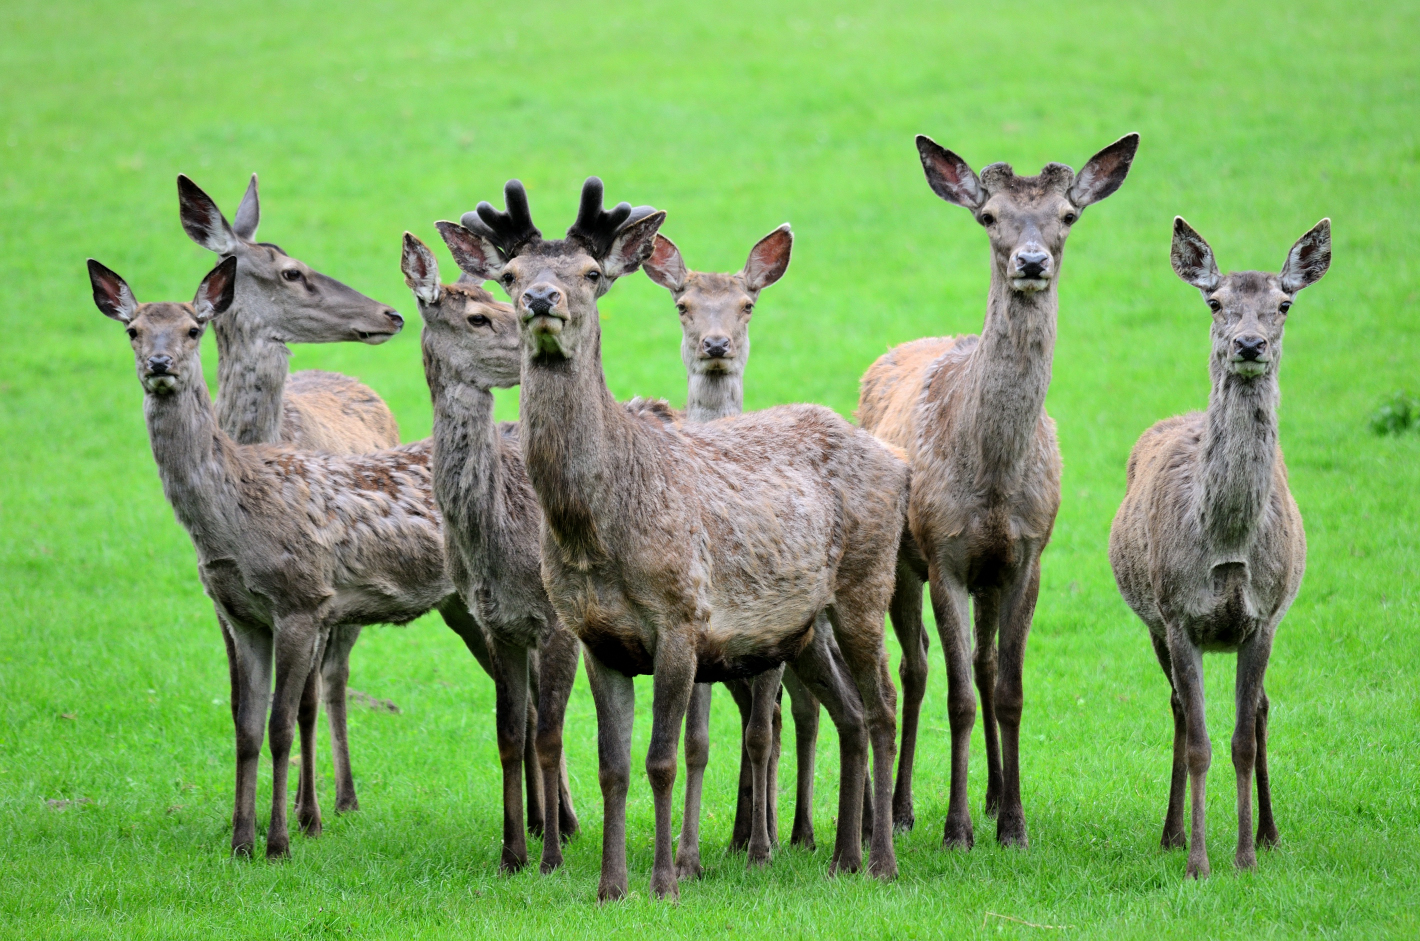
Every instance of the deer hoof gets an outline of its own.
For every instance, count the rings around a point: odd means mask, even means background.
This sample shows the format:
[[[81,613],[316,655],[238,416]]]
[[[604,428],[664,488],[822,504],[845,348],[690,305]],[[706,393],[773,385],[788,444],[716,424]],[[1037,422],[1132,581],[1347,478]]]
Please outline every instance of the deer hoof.
[[[683,880],[691,880],[701,878],[705,872],[698,856],[677,859],[677,878]]]
[[[1018,814],[1007,814],[998,818],[997,841],[1001,846],[1023,849],[1028,848],[1029,844],[1025,822],[1022,816]]]
[[[954,819],[949,815],[944,828],[943,844],[945,848],[952,849],[971,850],[974,845],[974,835],[972,826],[969,816],[964,819]]]
[[[277,838],[268,838],[266,849],[266,859],[269,861],[284,861],[290,857],[289,839],[284,837]]]
[[[1259,827],[1256,837],[1257,845],[1266,849],[1270,849],[1276,846],[1279,840],[1278,832],[1274,824],[1268,827]]]
[[[511,875],[521,871],[527,863],[526,855],[521,855],[504,846],[500,861],[500,873]]]
[[[1208,861],[1205,857],[1200,860],[1190,859],[1186,869],[1186,878],[1199,879],[1204,879],[1209,877],[1211,873],[1210,866]]]
[[[1186,835],[1181,827],[1174,827],[1166,826],[1160,841],[1161,847],[1165,850],[1172,850],[1186,847],[1187,843]]]
[[[673,872],[668,873],[653,873],[650,885],[650,891],[653,897],[660,899],[666,899],[674,902],[679,900],[678,882]]]

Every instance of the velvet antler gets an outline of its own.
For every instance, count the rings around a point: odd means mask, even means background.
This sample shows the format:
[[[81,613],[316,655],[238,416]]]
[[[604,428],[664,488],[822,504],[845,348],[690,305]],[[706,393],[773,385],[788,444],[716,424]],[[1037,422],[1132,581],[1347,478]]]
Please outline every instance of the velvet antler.
[[[598,177],[592,176],[585,181],[576,220],[566,233],[567,238],[581,243],[595,258],[601,258],[609,251],[616,236],[626,225],[638,221],[655,212],[654,207],[646,206],[632,208],[628,202],[621,202],[609,211],[603,209],[603,183]]]
[[[506,259],[513,257],[525,243],[541,238],[541,233],[532,222],[527,195],[523,186],[519,180],[513,179],[506,182],[504,191],[506,211],[499,211],[486,201],[480,202],[474,211],[463,214],[460,221],[464,227],[492,242]]]

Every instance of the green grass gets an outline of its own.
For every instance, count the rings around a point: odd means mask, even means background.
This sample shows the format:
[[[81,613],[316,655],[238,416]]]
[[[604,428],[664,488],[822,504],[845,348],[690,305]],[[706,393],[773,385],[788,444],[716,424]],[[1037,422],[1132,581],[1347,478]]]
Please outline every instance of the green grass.
[[[662,936],[1320,937],[1420,935],[1420,801],[1415,783],[1420,697],[1416,588],[1420,435],[1374,436],[1367,418],[1393,389],[1414,387],[1420,347],[1415,208],[1420,167],[1420,7],[1390,3],[1157,2],[1132,6],[802,3],[441,5],[429,3],[58,3],[0,7],[0,577],[0,931],[6,937],[557,937],[643,930]],[[1129,129],[1144,138],[1131,179],[1076,227],[1064,271],[1051,412],[1059,423],[1066,487],[1027,660],[1023,790],[1032,848],[1002,852],[984,815],[979,725],[970,783],[979,844],[969,855],[939,849],[947,783],[944,684],[936,641],[917,784],[919,827],[899,840],[900,880],[825,879],[827,855],[783,850],[763,872],[721,852],[729,837],[736,728],[727,696],[717,698],[704,838],[711,872],[673,907],[646,900],[652,829],[648,786],[635,774],[630,819],[632,901],[595,906],[600,829],[591,701],[580,680],[569,712],[570,772],[585,829],[558,875],[496,876],[499,813],[491,683],[438,621],[367,631],[354,656],[352,686],[399,703],[402,715],[357,711],[351,736],[363,811],[341,820],[329,815],[320,841],[297,840],[285,866],[227,859],[233,748],[223,654],[187,540],[165,504],[146,441],[131,357],[120,330],[92,307],[82,261],[92,254],[127,277],[141,300],[188,299],[213,260],[179,229],[173,177],[187,171],[231,214],[250,171],[262,173],[263,237],[405,312],[413,328],[386,346],[299,348],[293,366],[335,368],[368,380],[392,405],[409,440],[430,431],[413,304],[397,267],[404,228],[437,245],[433,227],[522,177],[546,232],[570,222],[581,178],[600,173],[612,198],[657,204],[691,267],[734,271],[755,239],[787,219],[798,235],[795,263],[756,315],[747,406],[817,400],[849,414],[862,370],[892,342],[980,327],[987,284],[986,239],[965,212],[936,200],[923,181],[911,137],[925,131],[978,166],[1005,158],[1027,173],[1051,159],[1075,165]],[[1207,308],[1168,268],[1169,221],[1180,213],[1210,240],[1224,269],[1279,267],[1291,242],[1325,214],[1334,219],[1334,267],[1297,302],[1287,341],[1281,435],[1310,542],[1309,573],[1273,652],[1271,762],[1282,842],[1250,875],[1232,871],[1231,657],[1207,660],[1214,761],[1210,795],[1211,881],[1185,883],[1183,855],[1157,849],[1170,764],[1167,692],[1141,626],[1117,597],[1104,552],[1129,446],[1149,423],[1206,402]],[[638,274],[617,285],[604,304],[606,369],[614,393],[684,398],[676,319],[666,294]],[[831,840],[837,751],[825,720],[817,818],[821,843]],[[1071,929],[1032,929],[987,912]],[[89,798],[61,811],[47,800]]]

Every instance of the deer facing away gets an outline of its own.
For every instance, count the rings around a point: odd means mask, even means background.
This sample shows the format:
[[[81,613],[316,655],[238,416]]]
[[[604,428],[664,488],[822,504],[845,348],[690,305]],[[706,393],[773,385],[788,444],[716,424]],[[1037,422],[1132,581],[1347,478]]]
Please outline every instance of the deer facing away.
[[[651,893],[678,895],[671,826],[677,743],[694,683],[758,674],[788,659],[840,727],[843,766],[834,868],[853,870],[861,864],[860,819],[867,732],[872,741],[876,806],[885,814],[890,806],[896,708],[882,634],[906,498],[907,468],[876,440],[820,406],[785,406],[718,422],[679,424],[649,411],[631,411],[613,401],[602,371],[597,300],[615,279],[634,272],[649,255],[664,214],[649,207],[602,209],[600,180],[587,180],[577,218],[565,239],[545,240],[533,224],[522,185],[512,180],[505,190],[506,213],[481,203],[469,228],[441,226],[461,269],[505,285],[522,320],[521,440],[528,472],[544,512],[543,579],[560,618],[581,638],[598,715],[600,776],[605,808],[600,899],[620,898],[626,894],[625,812],[636,674],[653,674],[653,724],[646,766],[654,797],[656,832]],[[862,703],[845,702],[816,678],[833,665],[814,663],[820,647],[809,643],[817,613],[826,608]],[[868,869],[884,878],[896,874],[890,827],[874,828]]]
[[[1236,723],[1231,745],[1237,792],[1238,834],[1235,862],[1240,869],[1256,867],[1251,790],[1255,769],[1259,813],[1255,844],[1274,846],[1278,837],[1271,804],[1266,755],[1268,702],[1263,680],[1277,628],[1298,592],[1305,565],[1306,545],[1301,516],[1289,490],[1277,432],[1278,374],[1286,316],[1298,292],[1323,277],[1331,258],[1329,219],[1324,219],[1292,246],[1280,275],[1251,271],[1220,275],[1209,245],[1181,218],[1175,218],[1171,257],[1177,275],[1200,291],[1213,313],[1209,366],[1211,389],[1207,410],[1163,420],[1142,435],[1128,459],[1126,496],[1111,528],[1109,556],[1121,595],[1147,626],[1157,658],[1170,684],[1175,739],[1169,801],[1161,843],[1166,849],[1185,845],[1183,806],[1185,788],[1191,791],[1191,836],[1186,873],[1193,877],[1207,877],[1205,794],[1211,751],[1205,721],[1201,654],[1211,651],[1236,651]]]
[[[1050,537],[1060,500],[1060,456],[1053,423],[1043,409],[1050,378],[1058,308],[1058,276],[1066,238],[1086,207],[1114,193],[1125,179],[1138,144],[1132,133],[1096,154],[1077,175],[1064,164],[1048,163],[1037,177],[1018,176],[1003,162],[986,167],[979,177],[963,159],[923,135],[916,142],[929,185],[944,200],[967,208],[985,229],[991,247],[991,283],[982,335],[920,339],[895,348],[876,361],[863,377],[858,414],[863,427],[910,454],[912,468],[909,526],[925,565],[901,565],[892,614],[919,607],[925,574],[946,660],[952,765],[944,844],[971,848],[974,838],[966,792],[969,739],[977,708],[971,685],[973,668],[982,706],[988,767],[987,812],[998,814],[997,840],[1005,845],[1027,846],[1027,829],[1020,798],[1019,733],[1023,705],[1022,672],[1025,648],[1039,588],[1040,555]],[[897,823],[911,822],[909,757],[926,679],[926,635],[916,642],[903,638],[904,722],[903,767],[898,784]],[[968,619],[968,598],[975,613],[975,651]]]

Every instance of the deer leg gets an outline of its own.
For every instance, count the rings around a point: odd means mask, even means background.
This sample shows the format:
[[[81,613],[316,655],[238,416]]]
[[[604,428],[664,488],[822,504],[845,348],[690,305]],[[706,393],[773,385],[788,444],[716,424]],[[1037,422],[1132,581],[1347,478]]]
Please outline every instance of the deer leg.
[[[773,744],[772,739],[773,713],[775,709],[775,696],[781,684],[783,669],[779,666],[753,678],[751,719],[746,730],[745,745],[752,768],[751,832],[748,849],[748,866],[767,865],[772,854],[768,826],[769,789],[772,785],[768,775]]]
[[[295,800],[298,826],[305,835],[312,838],[320,836],[322,827],[315,782],[315,729],[318,713],[321,685],[321,672],[317,669],[311,669],[308,674],[299,705],[297,719],[300,741],[300,760],[297,790]]]
[[[1260,688],[1256,725],[1257,752],[1256,757],[1256,773],[1258,797],[1258,823],[1256,841],[1259,846],[1270,849],[1278,844],[1278,834],[1273,815],[1267,766],[1266,747],[1268,725],[1269,701],[1264,689]]]
[[[1170,684],[1170,704],[1174,722],[1174,737],[1169,799],[1161,842],[1162,849],[1182,848],[1188,844],[1184,826],[1183,806],[1187,788],[1187,725],[1182,703],[1174,687],[1173,673],[1167,640],[1150,628],[1150,634],[1156,656]]]
[[[560,784],[565,765],[563,735],[566,707],[573,686],[579,654],[579,642],[568,630],[554,630],[539,652],[537,695],[539,699],[536,754],[545,800],[543,826],[543,848],[539,870],[546,875],[563,864],[561,823],[562,819]]]
[[[1235,863],[1238,869],[1255,869],[1256,861],[1252,814],[1252,798],[1253,774],[1257,753],[1257,731],[1260,700],[1265,672],[1270,656],[1272,632],[1270,628],[1254,633],[1238,649],[1235,687],[1236,721],[1232,744],[1232,756],[1236,775],[1238,823],[1239,827]]]
[[[999,728],[995,705],[995,695],[998,671],[997,634],[1000,617],[999,591],[988,587],[972,597],[975,626],[975,641],[973,655],[973,667],[974,679],[981,706],[988,778],[984,807],[987,816],[996,817],[1000,811],[1002,778]]]
[[[236,743],[236,775],[233,818],[232,852],[234,856],[251,857],[255,842],[255,801],[259,761],[271,692],[273,638],[269,631],[224,621],[222,625],[232,661],[234,726]]]
[[[349,751],[347,722],[349,662],[350,655],[361,631],[361,625],[337,625],[332,628],[320,661],[320,684],[325,702],[331,742],[336,792],[336,814],[357,811],[359,806],[354,784]]]
[[[771,846],[779,846],[779,841],[777,821],[778,817],[778,772],[782,751],[783,718],[781,701],[783,692],[782,681],[774,686],[771,715],[771,746],[767,765],[766,816],[768,838]],[[779,671],[782,679],[782,670]]]
[[[910,831],[915,824],[912,782],[921,707],[925,695],[928,675],[928,637],[922,621],[923,581],[906,561],[899,560],[896,583],[890,609],[890,618],[902,651],[899,674],[902,685],[902,720],[901,743],[893,802],[893,827],[900,832]]]
[[[933,565],[929,578],[930,594],[946,664],[948,684],[948,714],[951,738],[951,767],[949,805],[944,830],[943,845],[970,850],[975,843],[968,802],[967,782],[970,736],[976,713],[976,698],[971,687],[969,643],[967,632],[967,593],[961,584],[948,578]]]
[[[723,684],[730,693],[740,713],[741,727],[741,739],[740,762],[736,799],[736,810],[729,849],[735,851],[748,850],[752,825],[753,771],[747,744],[747,740],[753,707],[753,695],[751,683],[744,679],[731,679]]]
[[[1201,653],[1179,627],[1169,624],[1168,643],[1175,689],[1182,703],[1186,726],[1186,754],[1191,802],[1191,831],[1186,876],[1196,878],[1203,878],[1211,874],[1206,846],[1206,779],[1211,760],[1211,748],[1207,734],[1202,672]]]
[[[528,833],[539,838],[544,837],[545,815],[547,806],[537,750],[537,730],[539,726],[539,716],[536,674],[530,661],[529,666],[528,699],[525,715],[522,764],[526,794],[526,818]]]
[[[790,666],[785,672],[783,682],[789,692],[796,737],[796,796],[794,821],[791,836],[791,845],[803,847],[811,851],[815,849],[812,813],[815,757],[819,718],[820,704]]]
[[[867,761],[867,731],[861,699],[835,646],[831,644],[831,632],[816,632],[809,646],[790,664],[797,677],[811,693],[821,701],[838,732],[840,752],[839,796],[837,824],[834,849],[829,868],[830,876],[839,872],[857,872],[862,866],[861,824],[863,779]]]
[[[590,650],[585,650],[584,659],[597,714],[598,730],[599,783],[604,803],[602,860],[598,892],[599,902],[623,899],[628,891],[626,852],[626,804],[630,772],[630,750],[634,717],[635,689],[631,678],[603,665]]]
[[[646,771],[652,791],[655,816],[655,844],[653,866],[649,890],[653,897],[677,899],[679,894],[672,841],[672,805],[678,745],[691,693],[695,684],[696,654],[693,646],[685,635],[662,629],[658,636],[653,669],[653,714],[651,738],[646,761]]]
[[[526,648],[490,637],[496,696],[496,730],[502,775],[503,826],[500,871],[506,873],[518,872],[527,863],[527,852],[522,789],[523,785],[526,736],[529,712],[528,695],[528,660]]]
[[[704,774],[709,754],[709,725],[713,686],[708,683],[695,683],[686,713],[684,736],[685,759],[687,774],[683,820],[676,855],[677,878],[682,879],[699,878],[704,872],[700,857],[700,821]]]
[[[1002,766],[1001,773],[1002,788],[997,823],[997,840],[1000,845],[1026,848],[1029,844],[1021,797],[1020,778],[1020,728],[1023,711],[1023,673],[1025,650],[1038,596],[1040,579],[1040,562],[1037,554],[1030,566],[1018,576],[1007,599],[1000,623],[1000,664],[993,695],[995,718],[1000,730]]]
[[[316,658],[321,642],[321,631],[314,616],[305,613],[278,617],[274,640],[274,692],[268,730],[269,745],[273,766],[272,809],[266,844],[267,859],[282,859],[290,856],[287,811],[289,759],[299,705],[311,671],[317,668]]]

